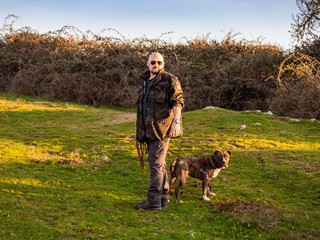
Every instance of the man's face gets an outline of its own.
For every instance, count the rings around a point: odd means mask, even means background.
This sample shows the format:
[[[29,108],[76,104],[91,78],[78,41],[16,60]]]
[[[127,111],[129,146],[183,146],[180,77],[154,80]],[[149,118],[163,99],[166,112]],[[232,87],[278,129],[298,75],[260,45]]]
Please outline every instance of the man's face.
[[[164,66],[164,60],[162,55],[158,53],[155,53],[151,54],[148,60],[147,65],[151,73],[155,75],[159,73],[159,72]]]

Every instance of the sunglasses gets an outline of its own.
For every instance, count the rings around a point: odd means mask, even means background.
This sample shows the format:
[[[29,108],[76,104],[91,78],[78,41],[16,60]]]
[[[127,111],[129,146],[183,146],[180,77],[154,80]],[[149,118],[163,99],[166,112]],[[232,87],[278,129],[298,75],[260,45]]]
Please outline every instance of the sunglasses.
[[[151,65],[156,65],[154,64],[158,63],[158,65],[162,65],[164,63],[161,61],[151,61]]]

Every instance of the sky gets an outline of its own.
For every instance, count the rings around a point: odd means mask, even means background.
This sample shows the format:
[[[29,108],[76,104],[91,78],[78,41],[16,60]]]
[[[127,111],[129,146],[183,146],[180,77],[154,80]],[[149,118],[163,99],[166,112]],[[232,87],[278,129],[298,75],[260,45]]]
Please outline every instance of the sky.
[[[262,44],[275,44],[284,48],[292,47],[292,40],[290,32],[293,21],[292,16],[299,12],[295,0],[157,0],[82,0],[0,0],[0,20],[1,26],[8,15],[13,14],[21,18],[13,24],[15,28],[27,26],[41,33],[58,30],[65,26],[73,26],[83,31],[91,30],[96,33],[109,28],[115,29],[126,38],[131,39],[139,37],[158,38],[175,42],[202,37],[209,34],[209,38],[221,41],[228,32],[238,33],[237,39],[255,40],[262,36]],[[109,31],[106,35],[115,36],[116,31]]]

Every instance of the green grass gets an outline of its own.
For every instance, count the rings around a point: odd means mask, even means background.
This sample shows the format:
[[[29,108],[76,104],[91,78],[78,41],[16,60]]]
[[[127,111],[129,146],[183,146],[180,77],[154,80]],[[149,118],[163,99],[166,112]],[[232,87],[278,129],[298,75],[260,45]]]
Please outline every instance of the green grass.
[[[16,95],[2,94],[0,98],[0,239],[184,239],[320,239],[320,123],[303,120],[299,122],[255,112],[238,112],[220,109],[212,110],[201,110],[184,113],[184,137],[171,140],[170,149],[183,156],[199,156],[208,155],[217,149],[228,149],[232,151],[229,167],[213,180],[214,192],[218,195],[209,202],[201,200],[201,182],[194,179],[189,178],[182,195],[183,204],[176,204],[172,195],[168,208],[158,212],[136,211],[133,206],[137,202],[145,199],[149,181],[148,171],[141,170],[135,148],[135,115],[133,109],[106,107],[95,108],[71,103],[57,102]],[[168,166],[176,156],[168,153],[167,160]],[[236,130],[243,123],[248,127],[243,130]]]

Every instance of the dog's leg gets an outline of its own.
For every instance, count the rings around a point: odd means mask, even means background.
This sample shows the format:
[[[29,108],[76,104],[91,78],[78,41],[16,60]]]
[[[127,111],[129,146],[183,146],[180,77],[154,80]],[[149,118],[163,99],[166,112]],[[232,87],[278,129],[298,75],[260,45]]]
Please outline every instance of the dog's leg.
[[[169,183],[169,193],[170,195],[173,185],[175,182],[177,178],[176,177],[172,177],[172,175]]]
[[[212,191],[212,182],[210,178],[208,181],[208,193],[211,195],[215,196],[217,195],[213,192]]]
[[[180,198],[180,194],[182,189],[186,182],[187,177],[187,173],[186,173],[182,171],[181,174],[181,175],[179,179],[177,188],[175,190],[175,194],[177,203],[181,203],[182,202]]]
[[[203,192],[202,198],[203,196],[203,200],[208,201],[212,200],[211,199],[207,197],[208,181],[208,180],[205,176],[202,181],[202,186],[203,190],[202,194]]]
[[[176,177],[172,177],[171,175],[171,178],[169,182],[169,195],[173,192],[172,189],[173,185],[175,182],[177,178]],[[170,199],[168,199],[168,202],[170,202]]]
[[[177,162],[177,160],[174,160],[171,165],[170,168],[170,174],[169,189],[169,195],[173,192],[172,189],[173,186],[177,178],[177,175],[175,171],[179,172],[178,171],[180,170],[178,168],[176,171],[175,167],[175,166]],[[170,199],[168,199],[168,202],[170,202]]]
[[[177,203],[181,203],[182,202],[180,198],[180,194],[182,189],[182,185],[180,179],[179,182],[175,190],[175,194],[176,200]]]

